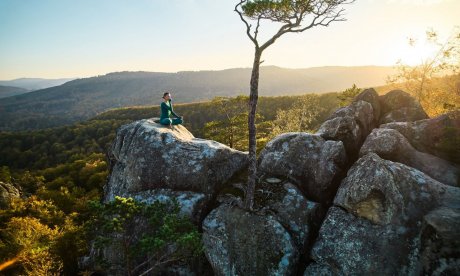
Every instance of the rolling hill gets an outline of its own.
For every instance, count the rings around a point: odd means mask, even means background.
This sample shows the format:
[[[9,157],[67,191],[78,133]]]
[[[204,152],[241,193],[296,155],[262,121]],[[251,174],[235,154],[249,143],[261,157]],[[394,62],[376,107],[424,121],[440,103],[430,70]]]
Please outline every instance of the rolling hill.
[[[74,79],[75,78],[65,78],[55,79],[33,78],[18,78],[20,79],[8,80],[0,80],[0,85],[6,86],[10,86],[23,88],[30,91],[35,90],[44,89],[50,87],[57,86]]]
[[[29,92],[29,90],[23,88],[11,86],[4,86],[0,85],[0,98],[4,98],[17,95],[23,94]]]
[[[7,131],[17,130],[38,129],[63,125],[87,119],[109,109],[129,106],[150,105],[158,104],[161,100],[161,95],[165,90],[172,91],[175,103],[183,103],[209,100],[216,96],[234,96],[240,94],[247,94],[249,86],[250,68],[241,68],[216,71],[190,71],[174,73],[140,72],[117,72],[95,77],[72,80],[61,85],[31,92],[26,94],[0,99],[0,130]],[[393,73],[394,69],[390,67],[367,66],[359,67],[321,67],[302,69],[287,69],[271,66],[261,67],[259,91],[261,96],[270,96],[300,94],[311,92],[322,93],[332,91],[341,91],[355,84],[361,87],[379,86],[385,83],[386,76]]]

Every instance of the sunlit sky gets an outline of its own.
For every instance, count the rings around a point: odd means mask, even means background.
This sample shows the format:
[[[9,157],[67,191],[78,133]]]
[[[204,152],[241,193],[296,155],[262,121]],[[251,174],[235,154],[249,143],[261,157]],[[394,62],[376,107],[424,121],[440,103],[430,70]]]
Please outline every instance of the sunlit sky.
[[[237,0],[0,0],[0,81],[24,77],[54,78],[95,76],[117,71],[141,71],[174,72],[188,70],[217,70],[239,67],[248,67],[252,65],[253,45],[246,36],[244,26],[233,9]],[[334,22],[328,27],[317,27],[298,34],[288,34],[282,37],[263,54],[264,65],[273,65],[289,68],[302,68],[335,65],[348,66],[371,65],[393,65],[401,58],[412,64],[427,54],[423,47],[415,51],[408,45],[408,38],[412,37],[422,41],[426,30],[431,27],[445,37],[450,34],[454,27],[460,25],[460,0],[358,0],[352,5],[346,6],[346,22]],[[274,26],[262,25],[263,30],[272,31]]]

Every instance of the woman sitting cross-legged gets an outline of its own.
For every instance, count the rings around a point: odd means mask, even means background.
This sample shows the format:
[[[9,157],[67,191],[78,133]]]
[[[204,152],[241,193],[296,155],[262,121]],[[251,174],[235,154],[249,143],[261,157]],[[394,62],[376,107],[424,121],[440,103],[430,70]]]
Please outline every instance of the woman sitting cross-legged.
[[[183,122],[183,117],[178,115],[173,111],[173,107],[171,101],[171,95],[169,92],[165,92],[163,96],[164,102],[162,102],[160,106],[161,108],[160,124],[166,125],[170,128],[172,128],[172,125],[182,124]],[[171,114],[177,118],[170,118]]]

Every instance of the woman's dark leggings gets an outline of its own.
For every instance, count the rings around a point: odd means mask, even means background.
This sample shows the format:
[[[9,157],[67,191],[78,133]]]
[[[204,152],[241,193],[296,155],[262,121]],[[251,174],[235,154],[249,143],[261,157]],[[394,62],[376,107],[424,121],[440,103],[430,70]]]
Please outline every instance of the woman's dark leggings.
[[[172,124],[173,125],[182,124],[183,122],[183,120],[179,118],[164,118],[160,120],[160,123],[164,125],[168,125]]]

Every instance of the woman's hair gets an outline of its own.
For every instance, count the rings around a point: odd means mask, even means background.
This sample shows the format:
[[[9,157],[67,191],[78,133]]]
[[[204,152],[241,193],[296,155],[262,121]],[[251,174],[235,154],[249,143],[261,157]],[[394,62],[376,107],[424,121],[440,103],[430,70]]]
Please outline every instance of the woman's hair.
[[[168,92],[166,92],[164,93],[162,98],[163,98],[170,93]]]

